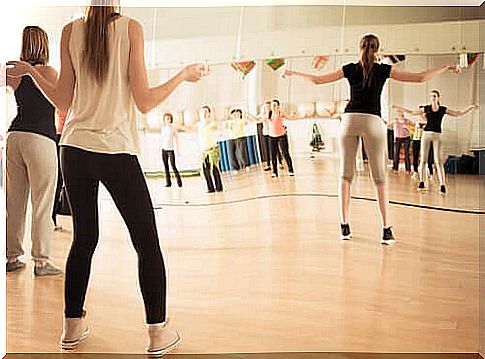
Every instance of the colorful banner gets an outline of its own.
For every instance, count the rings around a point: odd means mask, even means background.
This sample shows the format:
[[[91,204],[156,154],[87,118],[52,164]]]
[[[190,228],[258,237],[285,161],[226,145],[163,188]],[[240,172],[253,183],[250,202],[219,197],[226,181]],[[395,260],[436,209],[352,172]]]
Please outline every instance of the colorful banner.
[[[402,62],[404,62],[406,58],[406,55],[383,55],[381,58],[381,62],[384,63],[391,64],[389,65],[396,64]]]
[[[312,67],[317,70],[321,70],[324,67],[328,60],[328,57],[324,55],[319,55],[321,56],[316,56],[313,60]]]
[[[272,70],[276,71],[285,65],[285,59],[283,58],[274,58],[270,59],[266,59],[266,63]]]
[[[256,64],[256,62],[251,60],[252,61],[235,62],[231,63],[231,67],[237,71],[241,72],[243,75],[243,79],[252,71]]]
[[[480,53],[467,53],[467,57],[468,65],[472,65],[475,61],[477,58],[479,54]]]

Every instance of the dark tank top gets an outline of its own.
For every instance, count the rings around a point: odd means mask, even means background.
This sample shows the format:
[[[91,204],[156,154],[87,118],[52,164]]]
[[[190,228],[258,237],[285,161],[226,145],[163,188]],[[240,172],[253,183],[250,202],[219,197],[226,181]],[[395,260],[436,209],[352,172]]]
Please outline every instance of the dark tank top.
[[[55,108],[37,87],[30,76],[23,76],[20,83],[14,93],[17,104],[17,115],[11,124],[8,130],[9,132],[13,131],[28,132],[45,136],[55,141],[56,137],[55,120]]]

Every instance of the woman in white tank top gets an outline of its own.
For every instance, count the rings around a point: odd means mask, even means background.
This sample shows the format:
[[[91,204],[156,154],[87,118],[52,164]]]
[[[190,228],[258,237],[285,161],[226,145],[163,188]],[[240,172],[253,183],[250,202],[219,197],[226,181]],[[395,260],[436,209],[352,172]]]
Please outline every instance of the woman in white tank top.
[[[15,76],[30,75],[48,98],[61,110],[70,110],[61,140],[61,159],[64,178],[73,217],[73,241],[66,267],[65,290],[65,314],[61,345],[65,349],[74,349],[80,341],[88,336],[89,328],[85,321],[84,303],[89,279],[91,261],[99,237],[97,207],[98,186],[100,182],[107,188],[122,215],[129,230],[138,258],[139,281],[144,301],[148,328],[148,355],[154,357],[161,356],[180,343],[179,333],[166,327],[166,275],[150,196],[137,156],[139,145],[135,113],[135,107],[145,114],[162,102],[184,81],[197,82],[206,72],[203,65],[192,65],[185,68],[165,83],[155,87],[149,87],[144,58],[144,38],[142,26],[136,21],[117,13],[117,6],[95,6],[93,0],[85,17],[67,24],[63,29],[61,39],[61,68],[59,77],[54,84],[33,67],[26,63],[17,61],[9,62],[9,75]]]

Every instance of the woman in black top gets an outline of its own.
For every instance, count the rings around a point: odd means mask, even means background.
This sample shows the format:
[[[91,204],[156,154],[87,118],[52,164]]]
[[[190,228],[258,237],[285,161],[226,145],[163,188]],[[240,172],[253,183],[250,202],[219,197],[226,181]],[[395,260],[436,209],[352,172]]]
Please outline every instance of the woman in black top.
[[[351,237],[349,222],[350,216],[350,188],[355,169],[355,159],[360,136],[362,137],[369,159],[371,173],[376,189],[380,214],[383,226],[382,244],[390,244],[394,242],[389,216],[389,205],[386,181],[386,126],[380,116],[380,98],[383,86],[388,78],[406,82],[425,82],[434,76],[450,70],[458,72],[460,67],[454,66],[444,66],[419,73],[415,73],[399,70],[389,65],[377,63],[377,55],[379,48],[379,40],[374,34],[364,35],[360,42],[360,57],[358,63],[350,63],[336,70],[320,75],[314,75],[293,71],[286,70],[284,76],[299,76],[315,84],[325,84],[337,81],[345,77],[349,82],[351,93],[351,99],[342,117],[340,141],[341,165],[341,179],[339,189],[341,225],[341,236],[345,241]]]
[[[60,274],[61,270],[49,262],[50,256],[49,243],[53,228],[51,215],[53,206],[57,175],[56,132],[54,121],[55,117],[55,108],[35,85],[31,77],[25,76],[19,78],[7,77],[7,85],[13,89],[17,105],[17,115],[9,127],[6,148],[6,158],[7,176],[6,180],[7,210],[7,261],[6,268],[7,272],[19,270],[25,267],[25,263],[17,259],[24,254],[22,245],[24,235],[27,203],[30,191],[32,206],[32,220],[31,239],[32,243],[31,256],[35,263],[34,272],[35,276],[55,275]],[[55,81],[56,77],[55,71],[47,65],[49,57],[47,32],[36,26],[26,26],[23,31],[21,55],[20,59],[29,63],[46,76]]]
[[[445,115],[448,115],[456,117],[464,115],[480,106],[476,103],[461,111],[457,110],[453,110],[441,105],[439,99],[441,94],[436,90],[432,90],[430,94],[430,105],[420,106],[419,110],[413,111],[400,107],[404,112],[414,115],[423,115],[426,120],[426,124],[421,141],[422,145],[421,155],[419,167],[419,177],[420,181],[418,186],[418,190],[425,190],[425,185],[424,181],[425,175],[425,170],[430,149],[432,147],[434,151],[434,161],[436,165],[438,177],[440,184],[440,193],[446,194],[445,174],[443,164],[441,160],[441,143],[442,121]]]

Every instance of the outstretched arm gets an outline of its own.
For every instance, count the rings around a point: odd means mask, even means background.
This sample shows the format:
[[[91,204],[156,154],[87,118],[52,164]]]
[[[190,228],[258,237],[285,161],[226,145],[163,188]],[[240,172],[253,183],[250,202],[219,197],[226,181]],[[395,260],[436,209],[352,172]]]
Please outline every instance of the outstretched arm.
[[[462,69],[457,65],[445,65],[440,67],[421,72],[416,73],[416,72],[403,71],[399,70],[392,66],[390,77],[395,80],[403,82],[421,83],[429,80],[434,77],[447,71],[450,71],[455,73],[459,73]]]
[[[155,87],[149,87],[144,55],[144,37],[142,25],[134,20],[130,20],[128,32],[130,40],[130,53],[128,74],[132,93],[134,101],[138,109],[143,113],[147,113],[162,102],[184,81],[191,82],[197,82],[202,76],[206,75],[204,64],[199,64],[189,65],[163,84]]]
[[[447,114],[451,116],[457,117],[462,116],[466,114],[476,108],[480,108],[478,104],[474,104],[465,109],[460,111],[458,110],[454,110],[447,108],[446,113]]]
[[[403,112],[414,116],[418,115],[422,115],[423,113],[423,109],[421,108],[417,110],[410,110],[399,105],[392,105],[392,108],[395,109],[403,111]]]
[[[301,77],[306,80],[316,85],[332,83],[344,78],[343,70],[341,68],[321,75],[316,75],[308,74],[296,71],[287,70],[283,73],[283,77],[290,76],[296,76]]]

